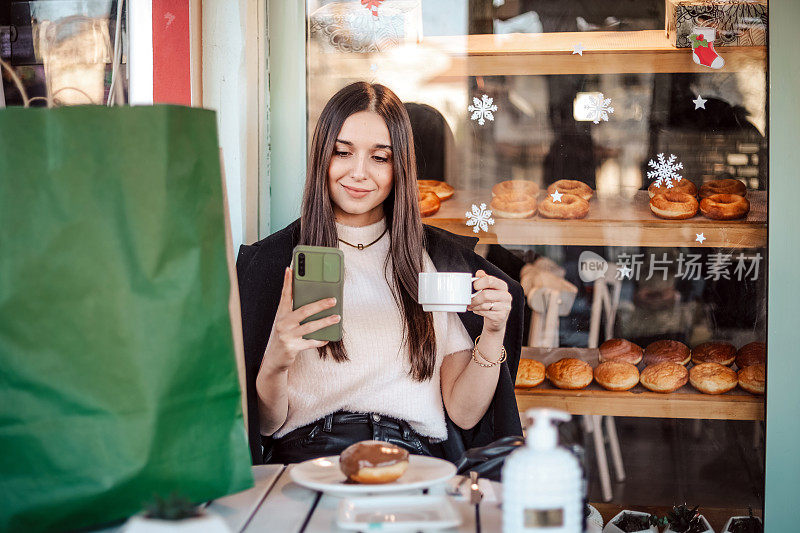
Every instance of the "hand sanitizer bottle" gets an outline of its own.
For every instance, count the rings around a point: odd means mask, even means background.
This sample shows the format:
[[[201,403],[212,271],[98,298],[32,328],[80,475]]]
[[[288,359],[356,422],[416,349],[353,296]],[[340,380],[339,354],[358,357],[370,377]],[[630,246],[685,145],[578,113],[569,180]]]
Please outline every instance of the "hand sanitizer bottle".
[[[583,512],[582,475],[578,460],[570,451],[558,445],[557,421],[569,421],[569,413],[552,409],[530,409],[526,414],[534,422],[527,432],[526,445],[511,453],[506,460],[502,470],[503,500],[503,533],[537,532],[548,533],[581,533]]]

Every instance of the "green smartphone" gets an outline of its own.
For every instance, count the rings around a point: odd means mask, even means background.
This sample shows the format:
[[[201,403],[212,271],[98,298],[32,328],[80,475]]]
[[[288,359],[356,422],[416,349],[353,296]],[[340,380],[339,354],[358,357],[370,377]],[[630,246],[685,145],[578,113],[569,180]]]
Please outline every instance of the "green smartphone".
[[[297,245],[293,251],[293,277],[292,284],[293,296],[293,310],[322,299],[336,297],[336,305],[312,316],[302,321],[301,324],[323,318],[335,314],[342,316],[343,279],[343,252],[337,248],[316,246]],[[339,322],[303,336],[304,339],[338,341],[342,338],[341,320]]]

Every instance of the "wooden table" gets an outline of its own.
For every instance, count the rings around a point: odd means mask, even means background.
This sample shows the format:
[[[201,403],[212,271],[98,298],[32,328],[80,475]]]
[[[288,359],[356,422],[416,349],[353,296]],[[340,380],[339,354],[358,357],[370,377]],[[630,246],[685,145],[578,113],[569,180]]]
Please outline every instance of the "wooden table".
[[[212,501],[206,507],[207,511],[221,516],[233,533],[273,531],[284,533],[316,533],[345,531],[337,527],[335,519],[339,498],[303,488],[292,481],[289,472],[293,465],[259,465],[253,467],[254,487],[247,490]],[[481,530],[488,533],[502,531],[502,511],[500,505],[502,498],[502,484],[488,481],[495,497],[487,497],[480,505]],[[476,529],[474,508],[464,498],[448,496],[463,520],[459,527],[440,531],[451,532],[474,533]],[[735,515],[747,515],[747,509],[705,509],[704,514],[716,531],[720,531],[728,517]],[[592,503],[602,516],[605,523],[624,508],[613,504]],[[662,517],[670,509],[663,507],[636,507],[633,509],[657,514]],[[430,494],[444,494],[444,485],[430,489]],[[104,529],[101,533],[118,533],[123,529],[119,527]],[[761,512],[757,509],[756,514],[761,517]]]

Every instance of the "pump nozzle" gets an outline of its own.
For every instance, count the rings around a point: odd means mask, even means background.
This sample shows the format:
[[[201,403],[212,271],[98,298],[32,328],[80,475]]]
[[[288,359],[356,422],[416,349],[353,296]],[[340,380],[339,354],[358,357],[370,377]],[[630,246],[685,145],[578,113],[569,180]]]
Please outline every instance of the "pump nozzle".
[[[529,428],[526,440],[526,444],[536,449],[551,449],[556,447],[558,440],[558,434],[554,422],[565,422],[571,420],[571,414],[560,410],[545,408],[538,408],[526,410],[526,416],[533,422]]]

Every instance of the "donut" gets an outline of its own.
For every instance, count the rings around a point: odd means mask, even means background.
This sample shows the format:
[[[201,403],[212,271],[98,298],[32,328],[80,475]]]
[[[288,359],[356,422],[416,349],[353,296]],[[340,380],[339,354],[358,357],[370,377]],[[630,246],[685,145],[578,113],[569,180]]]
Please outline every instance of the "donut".
[[[650,344],[645,348],[644,357],[644,361],[646,365],[650,365],[663,362],[671,362],[683,365],[688,364],[691,359],[689,348],[684,344],[680,342],[672,340],[660,340]]]
[[[745,197],[732,194],[715,194],[704,198],[700,202],[700,209],[703,215],[710,219],[719,220],[731,220],[745,217],[748,213],[750,209],[750,203]]]
[[[695,197],[684,192],[668,190],[666,192],[657,194],[651,198],[649,203],[651,212],[658,217],[670,220],[678,220],[691,218],[697,213],[698,207],[698,203]]]
[[[436,213],[440,209],[441,202],[437,195],[433,192],[429,191],[420,191],[418,195],[421,217],[427,217]]]
[[[642,361],[643,351],[641,347],[631,342],[624,339],[609,339],[599,346],[599,358],[600,362],[622,362],[635,365]]]
[[[736,372],[726,366],[716,363],[711,362],[698,364],[692,367],[689,372],[689,380],[692,386],[699,391],[706,394],[722,394],[735,388],[738,384],[738,380]]]
[[[669,191],[683,192],[692,196],[697,196],[697,188],[693,182],[687,179],[682,179],[672,184],[672,187],[661,186],[654,183],[648,187],[648,193],[651,198],[657,194]]]
[[[553,385],[560,389],[573,390],[583,389],[591,383],[593,378],[593,371],[591,365],[584,361],[573,358],[564,358],[547,366],[546,371],[546,375]]]
[[[539,187],[535,182],[524,180],[508,180],[496,184],[492,189],[492,197],[507,193],[525,193],[535,197],[539,194]]]
[[[725,342],[705,342],[693,348],[691,354],[692,362],[696,364],[709,363],[716,363],[727,366],[731,365],[734,361],[736,353],[736,349],[732,344]]]
[[[592,189],[582,181],[562,179],[563,180],[558,180],[547,187],[547,193],[551,194],[557,191],[561,193],[577,195],[587,201],[591,199],[594,193]]]
[[[736,364],[739,369],[757,364],[765,364],[766,360],[766,344],[762,342],[751,342],[741,347],[737,352],[735,360]]]
[[[537,203],[534,196],[524,193],[503,193],[496,196],[490,201],[490,208],[495,216],[506,218],[530,218],[536,213],[537,207]]]
[[[516,378],[515,387],[522,388],[530,388],[538,386],[545,378],[545,365],[539,361],[532,359],[523,359],[525,358],[519,360],[519,365]]]
[[[539,212],[542,217],[556,219],[575,219],[584,218],[588,213],[589,209],[589,205],[588,201],[578,196],[571,194],[563,194],[561,198],[561,202],[555,202],[552,197],[548,195],[539,203]]]
[[[765,393],[765,386],[766,376],[765,365],[761,364],[757,364],[753,365],[747,366],[738,371],[738,382],[740,387],[753,394],[762,395]]]
[[[689,373],[683,365],[671,362],[660,362],[648,366],[641,372],[640,379],[640,383],[649,390],[654,392],[665,393],[673,392],[686,384],[689,378]]]
[[[391,443],[373,440],[367,440],[358,442],[347,447],[340,455],[340,468],[350,481],[366,484],[379,484],[392,482],[401,477],[408,467],[409,452]]]
[[[703,199],[709,196],[717,194],[732,194],[742,196],[746,196],[747,190],[746,186],[741,181],[734,179],[720,179],[707,182],[700,187],[699,194],[700,198]]]
[[[453,196],[455,189],[445,182],[437,180],[418,180],[417,185],[420,191],[427,191],[434,192],[442,202]]]
[[[594,378],[597,383],[607,390],[616,391],[625,391],[630,389],[637,385],[639,381],[639,372],[636,366],[632,364],[623,362],[601,362],[594,370]]]

